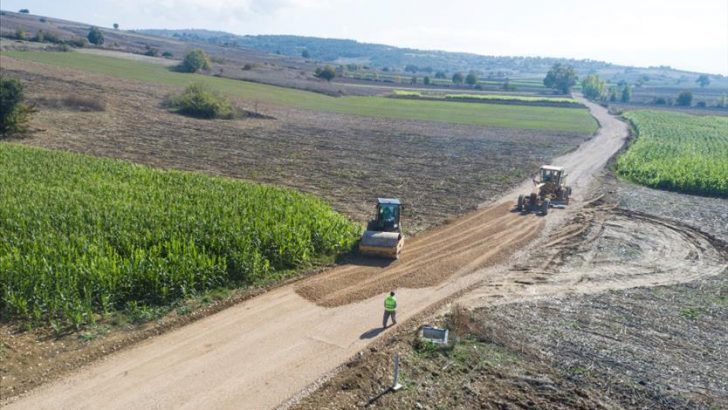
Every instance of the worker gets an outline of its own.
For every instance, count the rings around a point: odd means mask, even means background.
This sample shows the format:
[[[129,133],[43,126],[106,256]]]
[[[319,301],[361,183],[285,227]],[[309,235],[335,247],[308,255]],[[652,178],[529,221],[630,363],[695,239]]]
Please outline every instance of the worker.
[[[384,299],[384,304],[383,328],[386,328],[389,318],[391,317],[393,325],[396,325],[396,310],[397,304],[394,290]]]

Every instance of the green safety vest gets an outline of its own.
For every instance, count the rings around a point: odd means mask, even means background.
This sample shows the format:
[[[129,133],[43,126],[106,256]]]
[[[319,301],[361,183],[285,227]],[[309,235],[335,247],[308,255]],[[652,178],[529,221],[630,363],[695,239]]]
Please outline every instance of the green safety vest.
[[[387,296],[385,299],[384,303],[385,311],[392,312],[396,311],[397,301],[396,303],[396,298],[392,296]]]

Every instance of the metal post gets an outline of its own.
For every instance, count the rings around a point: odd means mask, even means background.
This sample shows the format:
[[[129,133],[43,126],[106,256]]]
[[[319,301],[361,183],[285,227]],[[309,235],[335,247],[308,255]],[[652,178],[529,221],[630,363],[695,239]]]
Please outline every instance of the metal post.
[[[398,382],[399,374],[399,355],[395,353],[394,364],[394,378],[393,380],[392,391],[396,391],[400,390],[403,386]]]

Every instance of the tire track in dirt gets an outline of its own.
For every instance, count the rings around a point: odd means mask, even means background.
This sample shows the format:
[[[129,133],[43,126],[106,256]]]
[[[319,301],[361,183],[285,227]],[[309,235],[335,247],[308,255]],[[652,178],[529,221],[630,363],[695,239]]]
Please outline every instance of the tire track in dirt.
[[[534,249],[528,258],[503,275],[491,277],[479,288],[462,297],[457,303],[473,308],[494,304],[512,303],[542,297],[550,297],[572,293],[594,293],[638,287],[650,287],[683,283],[720,274],[728,270],[728,244],[687,225],[646,214],[621,209],[614,206],[601,204],[583,209],[570,221],[555,233],[551,241]]]
[[[303,282],[296,289],[298,294],[322,306],[333,307],[356,302],[390,290],[401,288],[419,288],[433,286],[453,276],[471,273],[478,269],[496,264],[516,249],[535,237],[544,225],[543,219],[534,215],[523,215],[513,212],[513,203],[506,203],[474,212],[439,229],[433,230],[407,241],[401,259],[388,264],[384,261],[362,257],[355,258],[349,264]]]

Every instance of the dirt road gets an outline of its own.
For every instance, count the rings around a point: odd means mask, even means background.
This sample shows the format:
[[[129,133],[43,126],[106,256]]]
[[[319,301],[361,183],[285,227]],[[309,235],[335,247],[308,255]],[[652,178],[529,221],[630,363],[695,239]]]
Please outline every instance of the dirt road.
[[[544,219],[534,216],[522,216],[509,211],[516,192],[531,189],[526,185],[505,196],[501,201],[418,237],[408,243],[402,260],[388,266],[345,265],[295,285],[282,287],[185,327],[144,342],[128,350],[115,354],[64,379],[42,387],[8,405],[8,409],[95,408],[123,409],[136,408],[268,408],[278,405],[363,348],[379,333],[383,292],[396,286],[400,305],[399,320],[405,320],[436,302],[484,280],[482,268],[506,256],[533,238],[541,228]],[[585,191],[592,178],[621,146],[626,136],[626,126],[608,115],[602,107],[589,106],[603,127],[598,135],[574,152],[554,162],[571,170],[571,183],[577,195]]]

